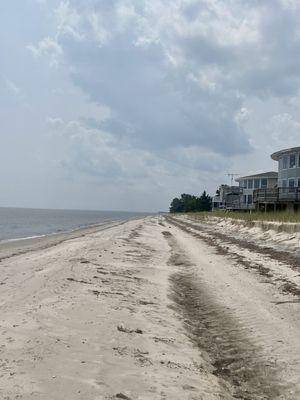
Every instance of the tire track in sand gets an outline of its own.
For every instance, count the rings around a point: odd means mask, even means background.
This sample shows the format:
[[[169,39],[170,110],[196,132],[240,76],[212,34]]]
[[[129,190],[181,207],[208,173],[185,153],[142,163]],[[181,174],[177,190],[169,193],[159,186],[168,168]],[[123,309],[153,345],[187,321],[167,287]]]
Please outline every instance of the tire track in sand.
[[[170,245],[171,253],[169,264],[177,268],[170,278],[171,288],[170,298],[174,301],[172,307],[183,319],[187,335],[202,353],[206,353],[212,366],[212,373],[220,379],[220,385],[225,399],[230,394],[234,398],[245,400],[272,399],[288,399],[285,394],[288,388],[280,383],[278,366],[264,358],[260,349],[248,336],[246,327],[241,325],[230,313],[226,307],[217,303],[209,289],[195,275],[192,264],[187,255],[170,232],[162,232]]]

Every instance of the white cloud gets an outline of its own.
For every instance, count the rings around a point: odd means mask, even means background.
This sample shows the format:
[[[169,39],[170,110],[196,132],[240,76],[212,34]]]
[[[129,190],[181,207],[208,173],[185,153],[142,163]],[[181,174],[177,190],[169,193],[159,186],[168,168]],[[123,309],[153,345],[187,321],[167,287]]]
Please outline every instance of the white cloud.
[[[110,33],[103,27],[103,23],[100,16],[94,12],[92,12],[88,17],[88,21],[90,22],[92,30],[94,36],[96,41],[100,46],[104,44],[108,41],[110,37]]]
[[[47,117],[46,120],[46,124],[51,128],[61,128],[63,126],[64,122],[61,118],[59,118]]]
[[[81,17],[75,8],[71,7],[70,2],[67,0],[61,2],[55,12],[57,27],[56,37],[57,39],[65,35],[69,35],[73,37],[73,38],[77,40],[81,40],[84,38],[84,34],[80,30]]]
[[[277,114],[272,117],[269,123],[268,130],[269,128],[270,135],[273,141],[276,148],[286,148],[290,147],[299,146],[300,134],[300,121],[296,120],[291,114],[285,113]]]
[[[280,2],[284,8],[285,9],[289,10],[293,10],[295,11],[300,8],[300,4],[298,0],[280,0]]]
[[[250,111],[245,107],[243,107],[239,110],[238,110],[235,116],[235,118],[236,122],[240,125],[242,125],[248,120],[250,116]]]
[[[63,55],[63,50],[61,46],[57,41],[52,38],[48,37],[46,37],[37,44],[36,46],[32,44],[28,45],[27,44],[27,49],[32,53],[34,57],[39,57],[46,56],[48,57],[50,61],[50,65],[53,67],[57,67],[59,64],[60,60]]]
[[[1,80],[1,88],[6,95],[0,98],[3,121],[13,137],[31,136],[30,148],[46,143],[43,155],[45,176],[52,176],[55,170],[57,182],[62,176],[66,179],[60,187],[69,187],[71,181],[78,184],[77,196],[84,192],[91,200],[96,186],[104,189],[108,199],[119,191],[131,204],[134,192],[139,200],[165,204],[170,196],[178,194],[182,191],[194,191],[206,188],[212,191],[225,178],[228,170],[245,174],[249,171],[273,168],[269,153],[281,147],[299,145],[300,36],[299,31],[300,6],[293,0],[140,0],[53,0],[38,8],[35,1],[29,2],[32,8],[14,0],[6,4],[13,19],[16,10],[20,10],[18,33],[4,19],[0,27],[7,38],[7,48],[3,51],[10,57],[3,57],[4,76],[9,76],[9,81]],[[15,119],[17,96],[32,101],[31,111]],[[45,62],[34,62],[22,52],[26,46],[35,58]],[[24,68],[19,69],[19,60],[24,61]],[[12,110],[9,118],[6,110]]]
[[[21,90],[14,82],[7,78],[5,78],[6,85],[9,90],[11,94],[16,95],[14,96],[19,97],[21,94]]]

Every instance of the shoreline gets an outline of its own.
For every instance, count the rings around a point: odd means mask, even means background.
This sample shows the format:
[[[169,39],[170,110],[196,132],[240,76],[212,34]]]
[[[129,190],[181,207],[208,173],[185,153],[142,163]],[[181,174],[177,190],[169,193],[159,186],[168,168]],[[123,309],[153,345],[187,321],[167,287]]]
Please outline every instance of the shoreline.
[[[0,262],[5,259],[32,251],[41,250],[60,244],[68,240],[74,239],[103,230],[126,223],[135,219],[129,219],[127,220],[118,220],[100,223],[101,224],[95,224],[73,229],[68,231],[60,232],[56,232],[48,234],[23,238],[9,239],[0,241]]]
[[[4,243],[32,239],[60,234],[67,234],[70,232],[101,225],[117,221],[126,221],[131,219],[140,218],[154,214],[143,212],[86,210],[25,209],[25,208],[0,208],[0,246]]]

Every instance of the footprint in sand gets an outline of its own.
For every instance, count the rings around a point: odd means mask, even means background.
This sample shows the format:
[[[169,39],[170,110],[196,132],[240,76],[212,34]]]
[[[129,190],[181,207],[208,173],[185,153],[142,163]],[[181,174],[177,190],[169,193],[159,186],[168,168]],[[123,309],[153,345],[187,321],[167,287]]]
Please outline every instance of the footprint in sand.
[[[119,393],[115,395],[114,398],[116,399],[131,400],[131,398],[126,395],[122,393]]]
[[[153,365],[153,363],[149,357],[145,357],[150,353],[146,351],[145,352],[138,349],[135,349],[133,353],[136,363],[142,367],[144,367]]]

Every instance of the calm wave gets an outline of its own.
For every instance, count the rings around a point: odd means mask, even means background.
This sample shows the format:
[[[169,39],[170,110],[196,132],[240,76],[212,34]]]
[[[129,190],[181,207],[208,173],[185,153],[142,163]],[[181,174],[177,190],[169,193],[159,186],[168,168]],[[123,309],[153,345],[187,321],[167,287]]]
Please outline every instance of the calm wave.
[[[18,239],[23,238],[39,236],[55,233],[69,231],[78,228],[118,220],[126,220],[143,216],[150,215],[145,213],[122,212],[114,211],[101,211],[79,210],[58,210],[36,209],[10,208],[0,208],[0,240]]]

